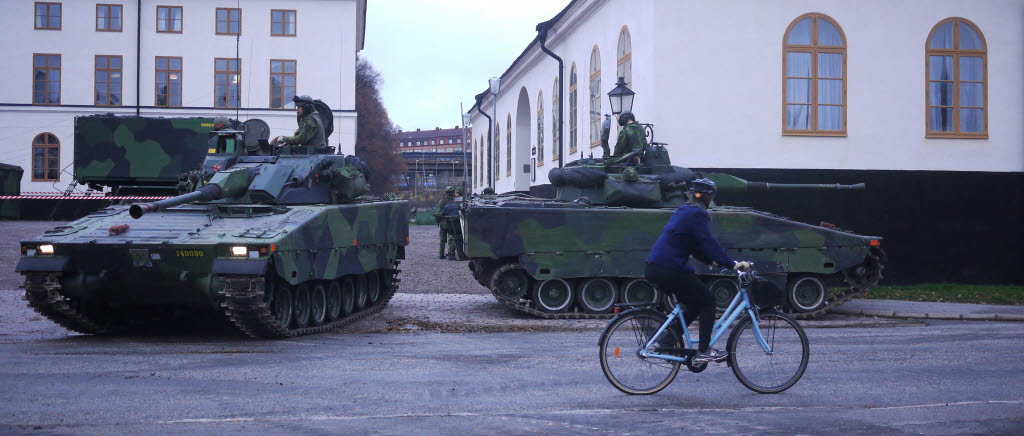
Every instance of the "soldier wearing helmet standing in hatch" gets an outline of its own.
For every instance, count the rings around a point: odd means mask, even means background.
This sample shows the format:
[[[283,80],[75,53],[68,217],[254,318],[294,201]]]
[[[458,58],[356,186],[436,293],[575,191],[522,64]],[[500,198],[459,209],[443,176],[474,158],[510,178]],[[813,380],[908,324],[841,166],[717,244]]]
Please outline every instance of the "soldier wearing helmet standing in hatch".
[[[275,137],[271,143],[275,143],[282,142],[288,145],[324,147],[326,143],[323,124],[313,104],[312,98],[305,95],[293,97],[292,101],[295,103],[298,127],[293,136],[281,136]]]

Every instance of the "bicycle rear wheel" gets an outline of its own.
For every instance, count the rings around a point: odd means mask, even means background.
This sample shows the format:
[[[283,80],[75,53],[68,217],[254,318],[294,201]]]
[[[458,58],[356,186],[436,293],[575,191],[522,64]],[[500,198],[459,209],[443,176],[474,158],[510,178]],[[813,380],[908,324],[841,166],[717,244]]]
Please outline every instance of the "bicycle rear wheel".
[[[785,314],[773,311],[760,313],[758,327],[772,352],[766,352],[755,337],[753,320],[747,316],[735,326],[727,345],[729,363],[735,375],[742,384],[753,391],[761,393],[779,393],[793,386],[802,376],[806,369],[809,358],[809,346],[806,334],[798,323]]]
[[[650,310],[642,310],[632,313],[626,313],[617,318],[605,329],[600,342],[600,359],[602,370],[611,384],[622,392],[633,395],[644,395],[656,393],[670,384],[679,371],[680,362],[655,358],[641,357],[640,352],[667,319],[666,315]],[[673,329],[666,329],[658,339],[653,348],[682,348],[680,335]]]

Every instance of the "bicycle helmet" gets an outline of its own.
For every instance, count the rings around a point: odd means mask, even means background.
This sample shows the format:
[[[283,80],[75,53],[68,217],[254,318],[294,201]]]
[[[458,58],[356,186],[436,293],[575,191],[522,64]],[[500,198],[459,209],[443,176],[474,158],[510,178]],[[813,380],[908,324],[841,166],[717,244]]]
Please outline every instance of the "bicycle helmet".
[[[688,192],[692,194],[695,198],[710,197],[714,197],[717,191],[717,186],[712,180],[705,178],[699,178],[688,183]]]

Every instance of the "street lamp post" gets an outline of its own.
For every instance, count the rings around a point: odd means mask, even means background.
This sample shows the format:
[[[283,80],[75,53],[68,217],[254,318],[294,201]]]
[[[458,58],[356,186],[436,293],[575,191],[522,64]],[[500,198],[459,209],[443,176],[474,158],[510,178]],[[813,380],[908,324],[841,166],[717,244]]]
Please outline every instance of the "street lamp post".
[[[492,116],[493,114],[492,125],[496,125],[496,116],[497,96],[500,90],[501,84],[501,79],[497,77],[492,77],[489,81],[489,90],[493,97]],[[494,168],[489,175],[490,185],[494,186],[496,180],[494,176],[498,169]],[[489,152],[488,161],[489,161],[488,166],[489,170],[490,170],[493,159]],[[499,135],[495,128],[493,135]],[[493,152],[493,146],[492,146],[490,151]],[[492,143],[493,145],[493,138],[491,138]]]
[[[467,113],[462,113],[462,138],[459,140],[462,144],[463,168],[463,187],[464,191],[471,191],[468,181],[468,166],[466,152],[467,139],[466,130],[466,126],[471,123],[471,115]],[[460,109],[461,111],[461,104]]]
[[[623,77],[619,76],[616,85],[608,94],[613,115],[617,117],[623,112],[631,112],[635,93],[631,89],[627,87]]]

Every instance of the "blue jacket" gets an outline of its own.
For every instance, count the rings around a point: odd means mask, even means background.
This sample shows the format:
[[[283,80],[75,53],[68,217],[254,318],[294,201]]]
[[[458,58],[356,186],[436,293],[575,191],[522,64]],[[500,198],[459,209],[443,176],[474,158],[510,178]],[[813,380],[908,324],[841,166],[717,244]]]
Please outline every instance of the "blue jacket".
[[[706,210],[698,206],[684,204],[675,211],[645,261],[667,267],[694,273],[693,267],[688,264],[691,255],[698,260],[709,265],[714,262],[724,267],[732,267],[735,262],[713,236],[709,227],[710,217]]]

